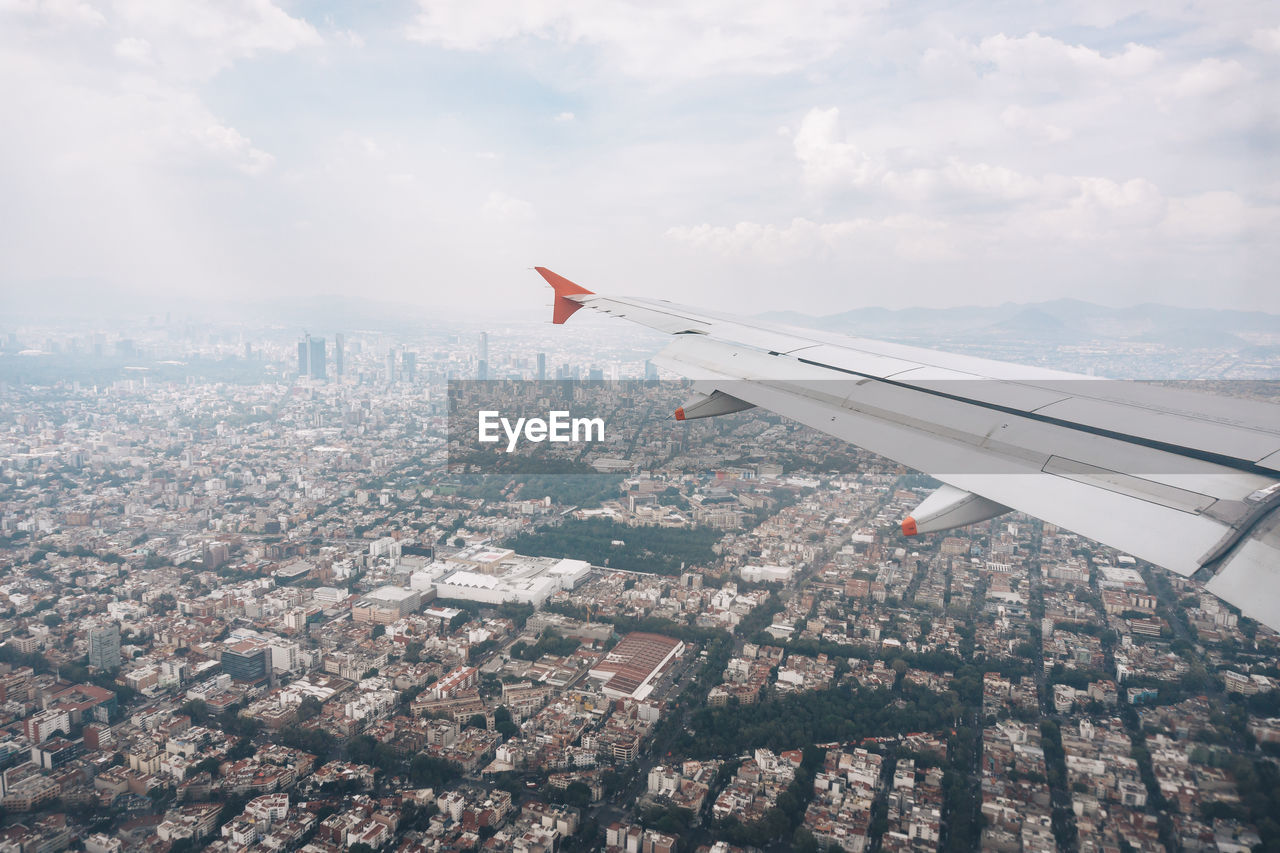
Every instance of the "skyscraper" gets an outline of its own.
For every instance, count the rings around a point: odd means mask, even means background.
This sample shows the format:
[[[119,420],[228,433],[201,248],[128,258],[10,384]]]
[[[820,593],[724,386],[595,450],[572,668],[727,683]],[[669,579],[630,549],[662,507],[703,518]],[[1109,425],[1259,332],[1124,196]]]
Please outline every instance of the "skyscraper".
[[[537,372],[536,376],[539,381],[544,381],[547,379],[546,366],[546,355],[543,351],[537,354]]]
[[[324,338],[309,338],[310,350],[310,378],[323,380],[327,378],[326,359],[326,343]]]
[[[89,666],[105,671],[119,668],[121,664],[121,640],[119,626],[115,623],[93,626],[88,629],[88,660]]]
[[[404,352],[402,355],[402,378],[407,382],[411,383],[415,380],[416,372],[416,353],[412,352]]]
[[[236,681],[254,683],[266,680],[268,673],[268,651],[266,645],[252,640],[243,640],[233,645],[224,646],[221,655],[222,671]]]
[[[310,359],[311,347],[310,343],[311,339],[308,333],[298,344],[298,368],[297,372],[299,377],[310,377]]]
[[[340,377],[344,375],[344,347],[345,341],[343,333],[339,332],[335,334],[334,358],[335,374]]]

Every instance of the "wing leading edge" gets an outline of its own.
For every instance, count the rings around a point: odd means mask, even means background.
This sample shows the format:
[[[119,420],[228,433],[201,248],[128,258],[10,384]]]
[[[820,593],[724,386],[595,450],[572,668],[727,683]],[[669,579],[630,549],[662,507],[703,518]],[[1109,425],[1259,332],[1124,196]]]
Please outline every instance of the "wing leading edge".
[[[1106,381],[1073,374],[755,321],[652,300],[596,294],[542,267],[536,268],[556,292],[553,322],[562,323],[583,307],[642,324],[674,337],[654,362],[694,380],[699,393],[762,407],[936,477],[951,490],[926,500],[903,528],[929,532],[989,518],[1004,508],[1016,509],[1120,549],[1179,574],[1203,580],[1209,590],[1271,628],[1280,626],[1280,406],[1138,383]]]

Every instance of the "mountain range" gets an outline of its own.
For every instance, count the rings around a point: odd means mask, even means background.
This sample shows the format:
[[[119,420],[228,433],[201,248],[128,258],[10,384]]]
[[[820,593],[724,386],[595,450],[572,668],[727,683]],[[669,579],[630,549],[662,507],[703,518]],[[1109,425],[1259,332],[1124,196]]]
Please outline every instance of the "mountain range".
[[[1151,303],[1116,309],[1070,298],[1034,303],[1006,303],[996,306],[897,309],[865,308],[818,316],[794,312],[773,312],[759,316],[769,321],[863,337],[930,343],[936,346],[945,341],[980,343],[1033,339],[1057,344],[1126,341],[1174,345],[1185,348],[1240,350],[1256,347],[1260,341],[1280,340],[1280,315],[1249,311],[1182,308]]]

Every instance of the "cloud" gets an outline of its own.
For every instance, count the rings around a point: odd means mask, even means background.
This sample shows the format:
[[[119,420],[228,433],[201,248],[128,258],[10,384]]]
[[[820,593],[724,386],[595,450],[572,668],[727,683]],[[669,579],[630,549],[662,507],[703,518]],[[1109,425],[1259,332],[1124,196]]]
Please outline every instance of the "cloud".
[[[733,225],[698,224],[667,228],[666,238],[685,247],[729,259],[752,259],[778,264],[817,259],[849,260],[888,254],[914,263],[963,258],[1018,259],[1051,257],[1084,246],[1117,260],[1131,253],[1157,250],[1164,254],[1206,250],[1217,251],[1267,237],[1280,223],[1280,206],[1252,203],[1235,193],[1220,191],[1167,199],[1153,184],[1137,179],[1119,183],[1100,178],[1078,179],[1078,191],[1069,197],[1011,215],[987,212],[947,216],[900,214],[819,222],[799,216],[784,226],[743,220]]]
[[[937,260],[952,256],[956,253],[949,239],[949,227],[945,222],[906,215],[876,219],[862,218],[822,223],[799,217],[784,226],[744,221],[732,226],[715,226],[708,224],[671,227],[664,233],[668,239],[697,250],[709,251],[726,258],[744,257],[773,264],[782,264],[804,259],[847,256],[856,249],[871,247],[881,251],[888,246],[893,253],[905,258]]]
[[[1041,119],[1035,112],[1020,105],[1011,104],[1001,112],[1000,117],[1004,126],[1038,141],[1053,143],[1061,142],[1070,138],[1070,131]]]
[[[1253,74],[1237,61],[1220,59],[1211,57],[1202,60],[1180,74],[1173,86],[1173,93],[1179,97],[1200,97],[1217,94],[1253,79]]]
[[[815,108],[806,114],[793,138],[793,147],[805,181],[811,188],[828,193],[850,192],[873,193],[901,201],[932,203],[964,201],[1016,203],[1037,202],[1060,203],[1088,196],[1104,203],[1134,201],[1151,195],[1148,181],[1115,182],[1104,178],[1050,174],[1035,176],[1001,165],[967,161],[957,156],[943,156],[924,166],[906,163],[898,151],[872,154],[862,149],[841,126],[839,108]],[[924,155],[914,151],[911,158],[918,160]]]
[[[1161,225],[1164,234],[1173,240],[1188,241],[1198,246],[1210,244],[1237,243],[1254,239],[1270,239],[1280,225],[1280,206],[1252,204],[1238,193],[1227,191],[1212,191],[1171,200],[1167,216]]]
[[[1018,75],[1026,79],[1045,81],[1060,85],[1086,77],[1120,78],[1131,77],[1152,71],[1163,57],[1160,51],[1144,45],[1129,43],[1120,52],[1109,55],[1083,45],[1074,45],[1033,32],[1021,37],[1010,37],[1002,33],[982,39],[970,53],[971,59],[977,63],[988,64],[1001,73]]]
[[[488,196],[482,208],[482,213],[486,218],[497,221],[510,222],[517,222],[533,220],[534,214],[534,206],[529,202],[494,190]]]
[[[88,26],[102,25],[106,20],[103,14],[90,3],[82,0],[0,0],[0,13],[7,13],[30,19],[35,19],[58,24]]]
[[[116,56],[126,60],[142,64],[149,64],[152,59],[152,48],[150,43],[145,39],[134,37],[127,37],[117,40],[113,46],[113,51]]]
[[[677,79],[719,74],[778,74],[799,70],[834,54],[863,27],[868,13],[882,3],[820,0],[798,4],[780,4],[766,0],[713,0],[693,4],[669,0],[603,0],[590,4],[561,0],[512,4],[498,0],[419,0],[419,11],[404,30],[408,39],[453,50],[487,50],[518,39],[533,39],[565,47],[584,46],[599,48],[601,57],[627,75],[646,78]]]
[[[211,119],[200,119],[190,129],[191,136],[195,142],[216,157],[229,163],[244,173],[252,175],[260,174],[271,166],[275,159],[272,155],[253,146],[250,140],[233,128],[222,125]]]
[[[351,49],[389,34],[385,12],[360,3],[327,16],[305,5],[265,0],[0,0],[0,80],[0,109],[15,120],[0,140],[0,291],[34,275],[93,274],[152,287],[331,290],[460,302],[451,292],[422,290],[420,269],[478,282],[492,304],[517,304],[529,294],[517,271],[540,258],[560,257],[587,280],[644,286],[656,296],[759,310],[776,307],[781,264],[795,308],[833,310],[856,302],[985,302],[1036,295],[1280,306],[1274,279],[1277,187],[1268,157],[1273,148],[1276,16],[1262,8],[1113,0],[1002,9],[906,8],[883,2],[622,2],[419,0],[389,32],[419,42],[392,51]],[[449,86],[418,85],[426,69]]]
[[[325,32],[335,41],[356,49],[363,49],[367,42],[362,34],[353,29],[341,27],[336,23],[331,15],[326,15],[324,19]]]
[[[32,15],[94,25],[75,37],[28,28],[25,39],[0,39],[0,66],[28,81],[24,87],[0,94],[0,106],[20,107],[27,123],[20,137],[10,139],[10,150],[22,152],[23,162],[55,164],[60,177],[90,169],[127,173],[152,170],[218,168],[253,177],[268,171],[276,158],[208,107],[193,85],[230,64],[263,52],[285,52],[321,41],[311,24],[290,15],[269,0],[109,0],[96,7],[71,0],[0,0],[0,30]],[[124,62],[102,64],[98,57],[105,55]]]
[[[838,107],[825,109],[812,109],[805,116],[793,138],[794,153],[802,166],[805,179],[808,183],[819,188],[848,183],[855,187],[864,186],[882,177],[883,167],[847,138],[841,138]]]
[[[112,0],[112,23],[128,35],[150,41],[161,64],[172,73],[199,78],[208,77],[228,67],[236,61],[267,52],[285,53],[304,47],[321,45],[324,39],[307,20],[292,16],[269,0],[168,0],[158,3],[151,0]]]
[[[852,217],[825,219],[798,215],[784,225],[747,219],[728,226],[709,223],[669,227],[664,235],[675,244],[723,258],[749,258],[775,263],[824,258],[848,261],[871,254],[915,262],[960,257],[1002,259],[1058,255],[1067,245],[1119,259],[1158,250],[1170,256],[1193,250],[1231,251],[1263,239],[1280,221],[1280,206],[1226,190],[1169,195],[1147,177],[1031,173],[1003,164],[971,161],[957,155],[898,147],[871,128],[855,134],[843,126],[839,107],[810,109],[790,138],[803,185],[827,206],[850,206],[866,212]],[[1053,138],[1029,110],[1011,106],[1001,111],[1005,126],[1021,137],[1026,129]],[[878,140],[874,151],[857,137]]]
[[[1280,26],[1258,29],[1254,31],[1248,39],[1248,43],[1259,50],[1270,53],[1280,53]]]

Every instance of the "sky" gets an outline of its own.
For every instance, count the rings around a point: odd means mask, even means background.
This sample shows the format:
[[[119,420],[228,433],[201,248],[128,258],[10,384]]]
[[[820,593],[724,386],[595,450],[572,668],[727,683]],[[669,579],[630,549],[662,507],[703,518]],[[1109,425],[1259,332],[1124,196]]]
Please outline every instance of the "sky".
[[[549,292],[530,267],[543,264],[592,289],[748,312],[788,309],[821,315],[870,305],[895,308],[1028,302],[1068,297],[1119,306],[1146,302],[1280,312],[1280,3],[1268,2],[886,2],[450,0],[320,3],[255,0],[0,0],[0,299],[136,296],[224,303],[305,299],[319,294],[411,304],[442,312],[547,310]]]

